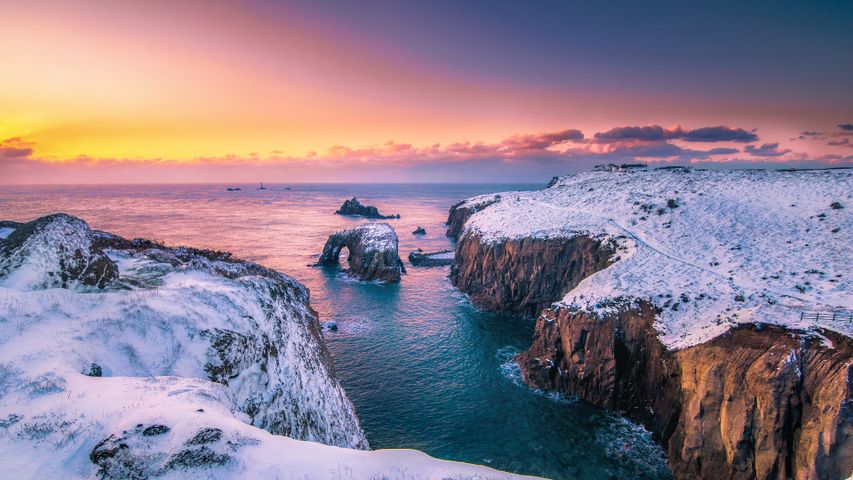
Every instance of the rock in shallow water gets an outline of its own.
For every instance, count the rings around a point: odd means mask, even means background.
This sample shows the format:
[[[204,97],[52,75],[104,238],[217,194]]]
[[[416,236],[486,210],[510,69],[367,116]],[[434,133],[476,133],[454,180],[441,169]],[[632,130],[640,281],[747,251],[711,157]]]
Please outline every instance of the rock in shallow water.
[[[421,249],[419,249],[410,253],[409,258],[410,263],[414,266],[421,267],[435,267],[452,265],[454,258],[454,254],[453,250],[446,250],[435,252],[425,252]]]
[[[359,202],[357,198],[353,197],[353,198],[345,201],[340,208],[334,214],[350,216],[358,216],[373,219],[399,219],[401,215],[382,215],[375,206],[364,205]]]
[[[348,255],[349,273],[356,278],[367,281],[376,280],[386,282],[400,282],[401,273],[405,273],[405,268],[398,254],[398,238],[392,227],[385,223],[373,223],[337,232],[328,238],[318,262],[319,265],[339,265],[339,257],[342,249],[347,247]]]

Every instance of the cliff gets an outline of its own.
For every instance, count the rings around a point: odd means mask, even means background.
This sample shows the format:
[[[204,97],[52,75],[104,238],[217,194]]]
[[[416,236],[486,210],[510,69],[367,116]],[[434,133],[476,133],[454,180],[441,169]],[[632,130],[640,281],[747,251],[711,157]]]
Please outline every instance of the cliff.
[[[447,228],[446,236],[455,240],[459,238],[468,219],[476,212],[494,203],[500,202],[500,195],[486,195],[465,200],[451,206],[448,218],[446,222]]]
[[[423,472],[425,478],[510,478],[507,474],[481,467],[438,461],[416,451],[370,451],[352,405],[338,383],[305,287],[290,277],[221,252],[180,247],[171,248],[145,240],[130,240],[90,229],[83,220],[59,213],[24,224],[4,223],[0,238],[0,455],[4,478],[67,478],[383,478],[405,471]]]
[[[452,210],[448,221],[460,230],[451,280],[483,308],[532,314],[541,308],[530,349],[517,357],[524,379],[533,386],[572,394],[601,407],[617,410],[646,425],[667,452],[674,477],[717,479],[779,478],[818,479],[845,478],[853,472],[853,354],[850,322],[842,315],[801,315],[802,311],[850,310],[848,276],[853,273],[837,230],[853,227],[850,215],[830,211],[833,199],[844,198],[850,186],[850,172],[662,172],[581,174],[564,178],[539,192],[501,194],[501,200],[468,215],[462,226],[453,223],[465,215]],[[480,196],[459,205],[483,201]],[[804,187],[791,195],[792,185]]]
[[[533,386],[570,393],[599,406],[620,411],[647,426],[666,451],[675,478],[843,479],[853,471],[853,395],[853,343],[849,338],[823,330],[821,336],[772,326],[742,325],[706,343],[675,352],[667,350],[657,338],[653,325],[656,311],[646,303],[630,303],[603,315],[564,308],[546,309],[538,319],[532,346],[517,358],[524,379]],[[831,347],[822,338],[830,339]]]
[[[614,254],[614,245],[607,241],[586,236],[548,239],[532,238],[510,239],[503,242],[490,244],[482,241],[480,236],[472,234],[464,236],[458,240],[450,278],[453,284],[468,295],[474,303],[490,310],[513,312],[532,315],[577,286],[582,279],[606,267]]]

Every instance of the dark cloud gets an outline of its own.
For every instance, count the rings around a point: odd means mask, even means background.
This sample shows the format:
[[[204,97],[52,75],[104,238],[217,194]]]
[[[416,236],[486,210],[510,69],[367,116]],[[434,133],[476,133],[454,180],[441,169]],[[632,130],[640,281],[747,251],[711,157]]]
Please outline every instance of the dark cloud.
[[[595,138],[602,141],[621,141],[628,140],[651,141],[658,141],[678,138],[683,133],[679,127],[673,130],[668,130],[656,125],[649,126],[634,126],[616,127],[604,132],[599,132],[594,135]]]
[[[778,141],[775,143],[766,143],[758,147],[751,145],[745,146],[745,152],[746,152],[753,156],[766,157],[778,157],[791,152],[791,149],[780,149]]]
[[[839,128],[843,130],[849,131],[853,131],[853,123],[849,123],[845,124],[839,124],[838,127]]]
[[[544,149],[567,142],[584,140],[584,135],[580,130],[574,129],[566,129],[557,132],[530,134],[517,134],[506,138],[501,143],[504,147],[514,150],[527,150]]]
[[[827,145],[832,146],[846,146],[853,147],[853,145],[848,138],[842,138],[844,139],[837,140],[833,140],[828,142]]]
[[[692,130],[685,132],[681,138],[686,141],[693,142],[718,142],[722,141],[741,142],[752,142],[758,140],[758,136],[754,132],[750,132],[740,128],[733,128],[725,126],[717,126],[713,127],[705,127]]]
[[[0,158],[4,158],[8,159],[11,158],[18,159],[30,157],[33,152],[32,143],[24,141],[19,137],[15,137],[0,141]]]
[[[734,128],[726,126],[719,126],[705,127],[689,130],[685,130],[680,127],[669,129],[656,125],[648,126],[633,126],[617,127],[604,132],[595,133],[595,140],[608,142],[613,141],[626,141],[630,140],[643,141],[660,141],[677,139],[689,142],[720,142],[724,141],[735,142],[750,142],[758,140],[758,135],[740,128]]]

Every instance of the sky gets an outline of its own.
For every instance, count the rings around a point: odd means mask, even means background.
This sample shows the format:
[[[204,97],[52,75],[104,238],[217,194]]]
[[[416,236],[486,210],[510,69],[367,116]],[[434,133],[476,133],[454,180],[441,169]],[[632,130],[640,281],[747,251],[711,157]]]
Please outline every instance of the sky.
[[[645,162],[654,165],[691,165],[707,168],[853,167],[853,1],[776,2],[496,1],[361,1],[120,2],[2,0],[0,8],[0,184],[32,184],[206,182],[441,182],[540,181],[603,163]]]

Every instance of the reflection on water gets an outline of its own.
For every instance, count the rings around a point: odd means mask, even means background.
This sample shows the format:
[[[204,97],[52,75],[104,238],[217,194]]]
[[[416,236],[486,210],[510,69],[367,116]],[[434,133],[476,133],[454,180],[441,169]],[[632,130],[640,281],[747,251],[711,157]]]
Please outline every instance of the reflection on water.
[[[534,186],[483,185],[268,185],[266,191],[242,184],[242,191],[228,193],[222,185],[170,185],[166,186],[8,187],[0,193],[0,218],[23,221],[60,210],[86,219],[92,227],[131,237],[143,237],[176,244],[231,251],[238,256],[286,272],[310,287],[312,304],[324,321],[335,320],[339,331],[324,333],[341,381],[354,404],[373,448],[416,448],[441,458],[487,464],[498,469],[568,479],[668,478],[661,453],[645,431],[615,415],[592,408],[582,402],[532,390],[523,385],[512,357],[529,345],[534,323],[528,320],[478,311],[447,280],[448,267],[425,269],[409,266],[399,286],[357,282],[343,275],[339,268],[312,268],[329,234],[365,221],[332,214],[345,199],[355,196],[388,214],[399,213],[403,218],[388,221],[398,233],[402,259],[417,247],[429,251],[451,248],[443,227],[449,205],[467,196]],[[411,234],[420,225],[428,231],[424,237]]]

